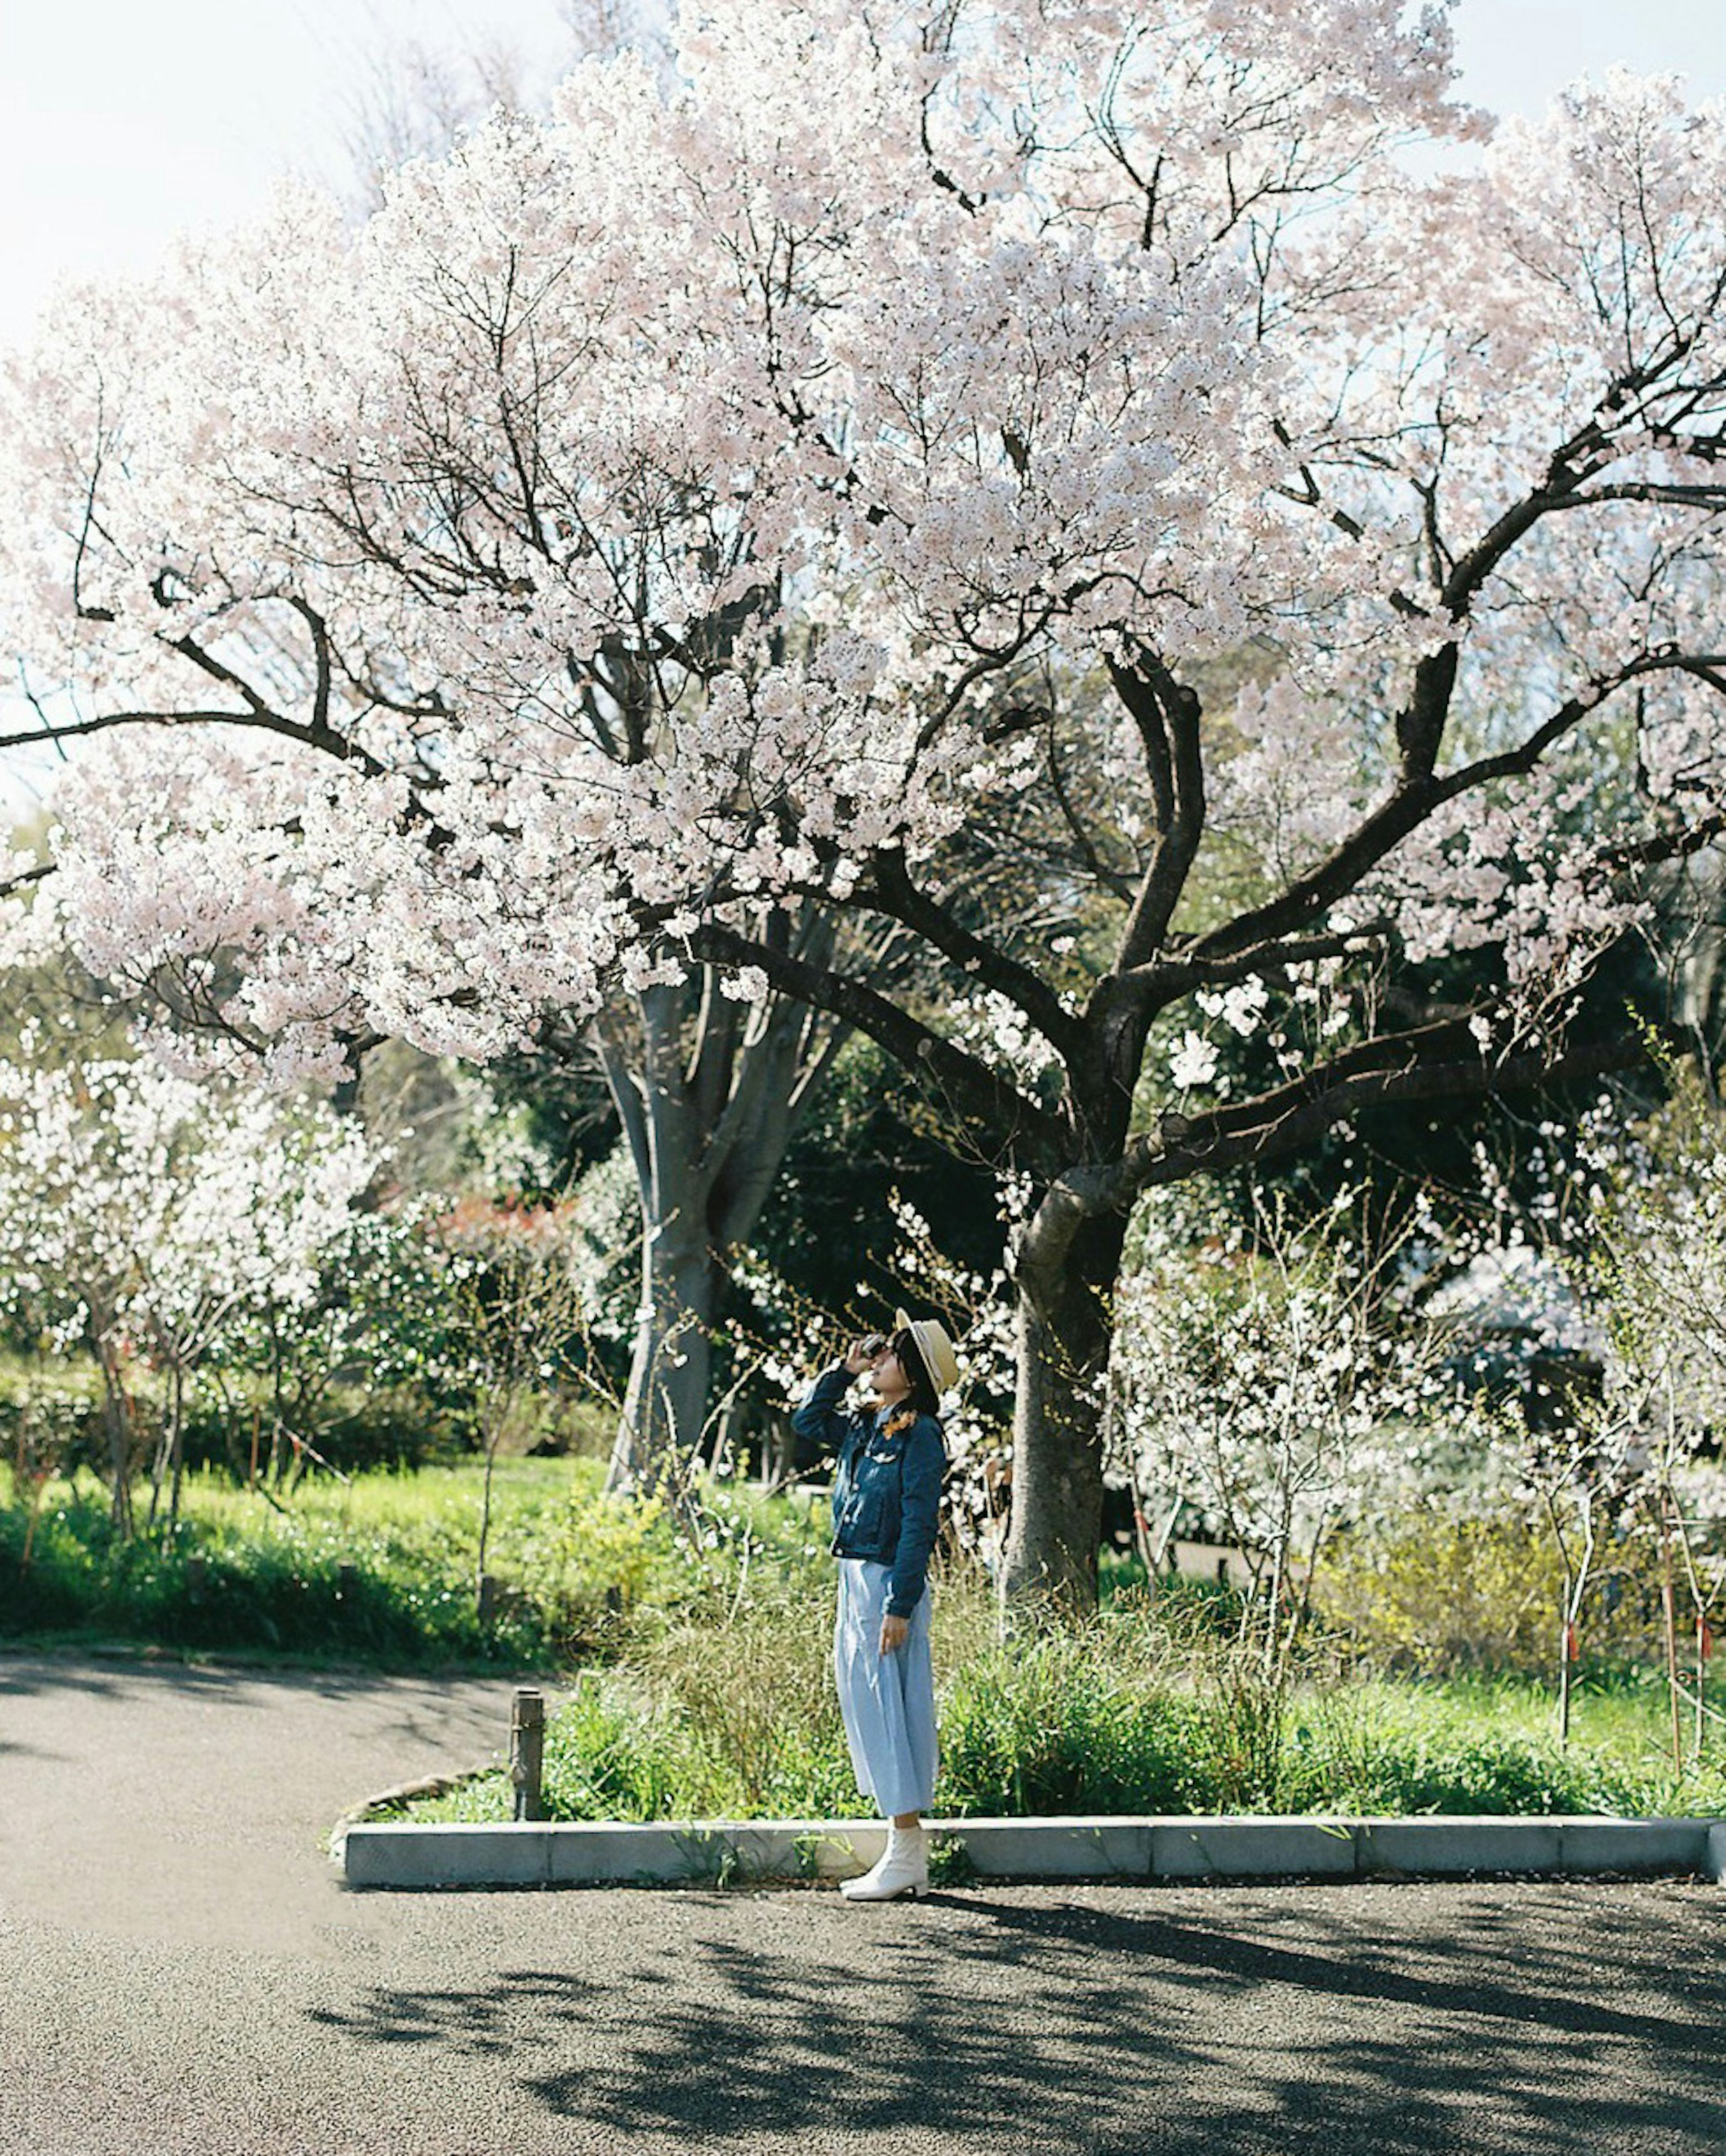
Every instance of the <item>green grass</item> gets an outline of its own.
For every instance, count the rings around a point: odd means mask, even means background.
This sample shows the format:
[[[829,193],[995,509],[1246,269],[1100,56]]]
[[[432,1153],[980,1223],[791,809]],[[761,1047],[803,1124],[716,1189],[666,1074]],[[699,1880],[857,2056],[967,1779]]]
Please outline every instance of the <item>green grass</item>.
[[[359,1472],[347,1482],[312,1475],[277,1502],[214,1469],[187,1473],[177,1527],[143,1528],[147,1489],[133,1492],[141,1532],[124,1543],[112,1532],[107,1491],[86,1471],[45,1484],[30,1538],[28,1502],[9,1468],[0,1465],[0,1638],[34,1641],[100,1638],[195,1651],[332,1657],[406,1667],[505,1662],[526,1667],[613,1657],[626,1643],[638,1646],[713,1602],[727,1607],[740,1586],[826,1577],[826,1537],[802,1502],[726,1486],[709,1491],[703,1531],[692,1540],[663,1508],[603,1499],[604,1462],[581,1458],[500,1458],[494,1472],[486,1568],[503,1587],[494,1621],[480,1626],[474,1593],[484,1473],[479,1462]]]
[[[1627,1686],[1618,1674],[1573,1694],[1570,1741],[1558,1743],[1552,1691],[1529,1677],[1509,1674],[1430,1682],[1403,1678],[1370,1681],[1296,1700],[1287,1731],[1283,1786],[1290,1810],[1361,1813],[1603,1814],[1617,1816],[1726,1813],[1726,1744],[1716,1732],[1699,1768],[1689,1767],[1689,1727],[1685,1727],[1685,1768],[1674,1768],[1668,1702],[1663,1685]]]
[[[1210,1625],[1124,1603],[1086,1627],[1003,1643],[983,1584],[959,1573],[937,1595],[936,1659],[943,1753],[933,1810],[940,1816],[1272,1812],[1304,1814],[1726,1814],[1726,1748],[1717,1733],[1702,1767],[1674,1772],[1664,1687],[1605,1676],[1575,1695],[1571,1743],[1558,1745],[1550,1691],[1526,1676],[1427,1683],[1401,1679],[1308,1681],[1278,1703]],[[609,1668],[586,1670],[548,1726],[545,1790],[551,1817],[570,1820],[850,1816],[861,1810],[826,1668],[828,1592],[779,1582],[733,1607],[667,1630]],[[514,1794],[505,1775],[495,1773],[412,1809],[417,1819],[482,1821],[510,1817]]]
[[[548,1728],[545,1787],[553,1816],[571,1819],[835,1816],[859,1808],[828,1668],[833,1585],[823,1521],[807,1500],[711,1486],[693,1534],[661,1508],[603,1501],[597,1460],[507,1460],[498,1464],[488,1568],[506,1584],[494,1622],[481,1627],[474,1593],[482,1476],[477,1463],[305,1481],[283,1510],[214,1472],[188,1476],[180,1527],[119,1543],[110,1532],[106,1496],[87,1474],[45,1486],[28,1568],[21,1563],[28,1512],[0,1468],[0,1635],[18,1640],[135,1641],[187,1652],[369,1662],[382,1666],[581,1668],[573,1691]],[[1109,1567],[1097,1617],[1080,1628],[1002,1640],[988,1583],[968,1568],[942,1580],[935,1618],[943,1758],[935,1809],[949,1815],[1222,1811],[1726,1813],[1726,1731],[1712,1723],[1702,1767],[1673,1769],[1667,1693],[1657,1671],[1585,1667],[1574,1701],[1572,1743],[1557,1745],[1550,1686],[1528,1675],[1420,1677],[1314,1676],[1279,1697],[1231,1645],[1230,1603],[1210,1590],[1146,1597],[1131,1567]],[[417,1816],[482,1820],[510,1816],[510,1784],[493,1774],[417,1809]]]
[[[108,1496],[86,1477],[49,1482],[43,1495],[28,1569],[22,1563],[28,1514],[13,1498],[9,1471],[0,1475],[0,1634],[18,1640],[96,1636],[201,1651],[247,1651],[346,1657],[403,1666],[472,1661],[535,1663],[549,1659],[554,1645],[544,1611],[508,1598],[496,1622],[482,1630],[476,1609],[474,1573],[481,1488],[477,1465],[356,1476],[350,1485],[309,1477],[280,1509],[214,1471],[187,1476],[179,1524],[120,1542],[110,1527]],[[505,1578],[559,1512],[578,1476],[597,1481],[593,1463],[520,1460],[499,1463],[489,1568]]]

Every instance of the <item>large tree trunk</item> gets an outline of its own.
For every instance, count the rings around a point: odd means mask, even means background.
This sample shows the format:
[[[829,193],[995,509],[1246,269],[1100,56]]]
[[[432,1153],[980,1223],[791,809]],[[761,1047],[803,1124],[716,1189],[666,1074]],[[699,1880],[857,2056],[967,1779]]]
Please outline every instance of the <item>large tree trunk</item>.
[[[651,1223],[644,1204],[642,1289],[630,1374],[607,1476],[608,1489],[653,1489],[672,1481],[680,1464],[694,1459],[702,1436],[710,1383],[713,1330],[721,1282],[721,1265],[709,1245],[705,1208]]]
[[[1011,1613],[1078,1614],[1096,1609],[1103,1500],[1104,1389],[1113,1330],[1114,1299],[1126,1228],[1125,1216],[1113,1213],[1086,1217],[1052,1194],[1032,1219],[1018,1254],[1014,1276],[1017,1298],[1017,1356],[1011,1522],[1001,1578],[1003,1606]]]
[[[757,1009],[725,998],[713,968],[703,968],[687,987],[651,987],[637,998],[632,1024],[616,1015],[598,1030],[598,1045],[635,1166],[643,1235],[642,1291],[629,1381],[607,1476],[608,1491],[672,1485],[700,1445],[709,1408],[714,1333],[727,1281],[730,1252],[747,1242],[772,1186],[799,1114],[845,1034],[843,1026],[781,998]],[[800,925],[799,947],[818,957],[832,949],[832,927],[817,914]]]

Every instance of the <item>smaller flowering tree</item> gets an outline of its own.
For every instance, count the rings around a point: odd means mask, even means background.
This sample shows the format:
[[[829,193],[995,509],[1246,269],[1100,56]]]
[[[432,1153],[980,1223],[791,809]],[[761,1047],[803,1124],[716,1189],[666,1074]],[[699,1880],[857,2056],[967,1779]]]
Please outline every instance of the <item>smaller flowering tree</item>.
[[[1708,1096],[1697,1074],[1668,1065],[1672,1094],[1661,1111],[1624,1132],[1598,1122],[1585,1134],[1585,1192],[1582,1231],[1570,1237],[1573,1276],[1601,1327],[1604,1401],[1635,1466],[1660,1549],[1675,1763],[1682,1763],[1681,1707],[1684,1689],[1678,1675],[1677,1581],[1682,1574],[1693,1615],[1693,1748],[1699,1754],[1704,1730],[1706,1679],[1715,1617],[1726,1585],[1726,1488],[1701,1455],[1717,1443],[1726,1414],[1726,1120]]]
[[[1519,1417],[1508,1418],[1500,1441],[1510,1503],[1544,1525],[1559,1561],[1561,1586],[1558,1619],[1558,1737],[1562,1745],[1570,1736],[1573,1677],[1580,1652],[1580,1627],[1585,1599],[1594,1580],[1602,1539],[1613,1527],[1622,1525],[1647,1491],[1647,1453],[1638,1441],[1643,1404],[1620,1394],[1599,1399],[1567,1399],[1550,1423],[1529,1428]]]
[[[1456,1399],[1437,1337],[1408,1320],[1405,1236],[1363,1250],[1346,1192],[1327,1214],[1299,1221],[1281,1205],[1262,1207],[1247,1229],[1192,1242],[1190,1226],[1165,1209],[1146,1219],[1145,1255],[1120,1292],[1109,1404],[1110,1452],[1143,1501],[1190,1502],[1247,1560],[1252,1589],[1242,1612],[1242,1640],[1256,1633],[1265,1676],[1279,1681],[1309,1609],[1312,1572],[1333,1530],[1404,1501],[1426,1470],[1426,1454],[1448,1435]]]
[[[475,1594],[482,1622],[489,1613],[486,1563],[492,1522],[494,1471],[499,1455],[546,1387],[571,1375],[602,1386],[589,1350],[579,1274],[572,1256],[575,1232],[568,1206],[494,1204],[469,1199],[426,1219],[427,1245],[452,1306],[444,1347],[450,1371],[473,1390],[484,1467],[475,1563]]]
[[[107,1393],[114,1517],[122,1533],[130,1533],[132,1417],[123,1363],[131,1346],[146,1345],[167,1373],[168,1397],[152,1484],[151,1515],[171,1471],[170,1518],[177,1517],[182,1466],[184,1381],[243,1308],[267,1301],[286,1312],[307,1306],[318,1293],[320,1255],[345,1234],[377,1164],[362,1134],[322,1106],[191,1080],[147,1060],[113,1059],[58,1066],[44,1054],[41,1034],[27,1028],[19,1059],[0,1065],[0,1296],[60,1347],[84,1342],[98,1356]]]
[[[1405,1486],[1406,1506],[1385,1524],[1405,1535],[1411,1516],[1488,1526],[1515,1522],[1545,1540],[1556,1563],[1554,1606],[1559,1737],[1566,1740],[1586,1608],[1601,1585],[1603,1553],[1652,1534],[1659,1548],[1671,1642],[1675,1537],[1698,1614],[1699,1697],[1710,1596],[1719,1586],[1692,1532],[1720,1491],[1697,1457],[1726,1404],[1726,1332],[1715,1300],[1726,1285],[1726,1178],[1720,1120],[1696,1084],[1663,1058],[1674,1091],[1667,1106],[1640,1125],[1626,1125],[1621,1106],[1604,1095],[1574,1128],[1544,1122],[1515,1183],[1478,1147],[1476,1217],[1453,1216],[1443,1225],[1422,1205],[1413,1217],[1426,1281],[1423,1314],[1479,1406],[1467,1430]]]

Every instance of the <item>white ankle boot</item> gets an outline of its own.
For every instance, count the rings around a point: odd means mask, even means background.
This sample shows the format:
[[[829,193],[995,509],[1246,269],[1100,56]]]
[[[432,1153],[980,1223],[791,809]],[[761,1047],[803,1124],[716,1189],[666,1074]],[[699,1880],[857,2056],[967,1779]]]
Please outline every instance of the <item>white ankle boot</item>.
[[[929,1884],[925,1830],[920,1823],[909,1829],[889,1824],[887,1847],[882,1857],[867,1874],[841,1882],[841,1893],[853,1900],[876,1901],[927,1893]]]

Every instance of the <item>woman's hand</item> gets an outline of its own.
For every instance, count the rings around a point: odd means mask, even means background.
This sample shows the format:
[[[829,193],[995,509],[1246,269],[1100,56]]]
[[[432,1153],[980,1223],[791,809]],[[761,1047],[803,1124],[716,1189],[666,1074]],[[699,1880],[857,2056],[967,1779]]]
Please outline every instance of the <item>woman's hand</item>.
[[[889,1614],[883,1616],[878,1650],[883,1656],[891,1653],[903,1646],[909,1635],[909,1620],[906,1618]]]
[[[844,1367],[854,1376],[860,1375],[872,1367],[883,1344],[881,1335],[872,1334],[852,1342],[844,1359]]]

